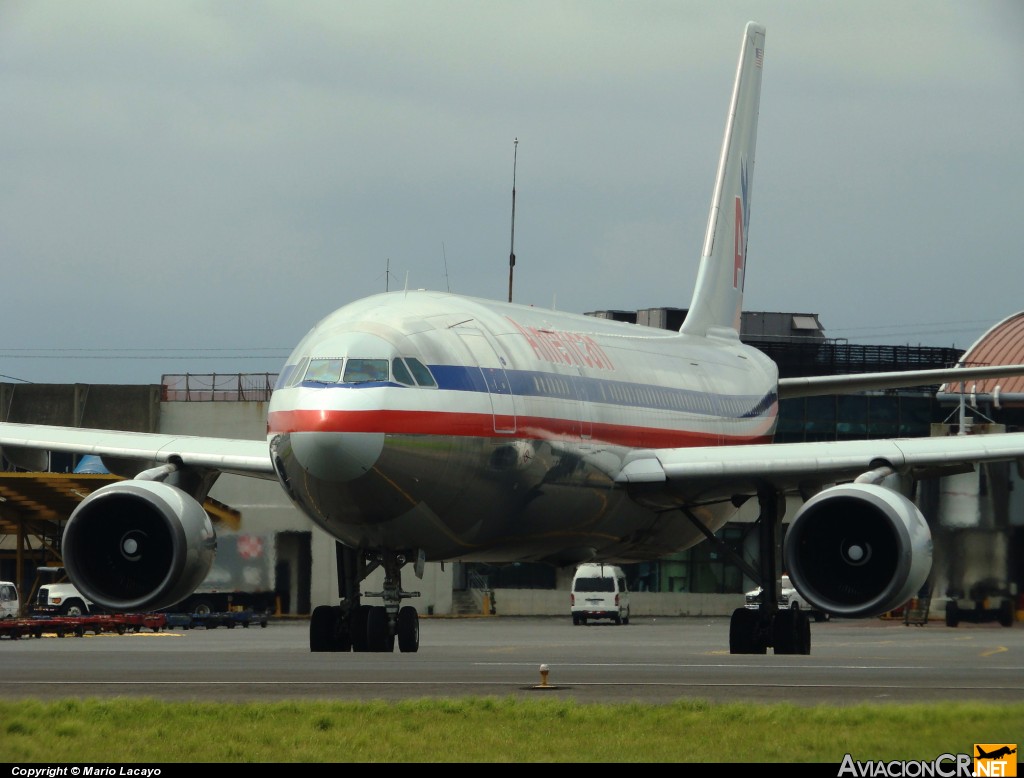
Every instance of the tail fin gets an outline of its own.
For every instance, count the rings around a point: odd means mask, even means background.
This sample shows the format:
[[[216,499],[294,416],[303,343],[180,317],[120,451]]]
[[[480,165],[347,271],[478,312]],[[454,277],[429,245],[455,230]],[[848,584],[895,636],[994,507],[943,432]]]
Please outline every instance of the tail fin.
[[[694,294],[681,332],[703,336],[727,327],[739,334],[746,265],[746,255],[756,136],[764,51],[765,27],[749,21],[745,29],[725,131],[707,229]]]

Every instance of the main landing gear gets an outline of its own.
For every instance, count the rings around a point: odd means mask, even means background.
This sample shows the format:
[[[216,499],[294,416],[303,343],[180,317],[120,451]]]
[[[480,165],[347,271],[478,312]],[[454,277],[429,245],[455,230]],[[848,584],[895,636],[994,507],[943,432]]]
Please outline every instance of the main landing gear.
[[[767,647],[772,647],[775,654],[811,654],[810,619],[808,613],[798,608],[788,609],[779,607],[777,585],[779,580],[778,561],[778,537],[783,515],[783,496],[766,487],[758,492],[760,512],[757,522],[759,527],[759,575],[762,582],[761,602],[757,608],[739,607],[732,613],[730,624],[730,654],[767,654]]]
[[[774,654],[811,654],[810,618],[805,611],[798,609],[779,609],[777,605],[770,608],[763,603],[758,609],[738,608],[733,612],[730,623],[730,654],[766,654],[769,646],[774,647]]]
[[[365,553],[337,544],[340,606],[317,606],[312,613],[309,632],[310,648],[311,652],[393,652],[397,641],[399,651],[407,653],[417,652],[419,645],[419,617],[416,608],[399,604],[403,598],[420,596],[418,592],[406,592],[401,589],[400,571],[406,560],[402,555],[392,552],[385,552],[375,559],[368,559]],[[384,591],[364,595],[371,597],[382,597],[385,605],[373,606],[361,604],[360,583],[370,573],[382,564],[385,569]]]

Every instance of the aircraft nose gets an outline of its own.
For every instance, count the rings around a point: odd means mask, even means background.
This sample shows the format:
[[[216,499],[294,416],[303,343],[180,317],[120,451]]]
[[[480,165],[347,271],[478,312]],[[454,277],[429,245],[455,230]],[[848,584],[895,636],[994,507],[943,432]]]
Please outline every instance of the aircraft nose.
[[[377,463],[384,446],[384,433],[316,432],[303,432],[290,434],[291,454],[296,464],[304,471],[316,478],[333,482],[341,482],[353,480],[365,474]]]

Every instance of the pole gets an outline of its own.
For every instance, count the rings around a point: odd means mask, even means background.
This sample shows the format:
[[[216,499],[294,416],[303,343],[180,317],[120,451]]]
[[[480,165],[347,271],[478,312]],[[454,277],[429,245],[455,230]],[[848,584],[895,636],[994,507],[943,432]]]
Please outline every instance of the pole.
[[[512,199],[511,234],[509,262],[509,278],[508,301],[512,303],[513,276],[515,263],[514,244],[514,226],[515,222],[516,176],[517,154],[518,139],[514,139],[514,157],[513,176]]]

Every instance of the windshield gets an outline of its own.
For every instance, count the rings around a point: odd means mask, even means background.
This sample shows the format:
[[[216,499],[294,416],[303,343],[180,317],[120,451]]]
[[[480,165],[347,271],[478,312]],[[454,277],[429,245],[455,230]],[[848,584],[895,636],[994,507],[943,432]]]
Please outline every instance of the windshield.
[[[575,592],[604,592],[611,593],[615,591],[614,582],[614,578],[602,577],[583,577],[575,579]]]

